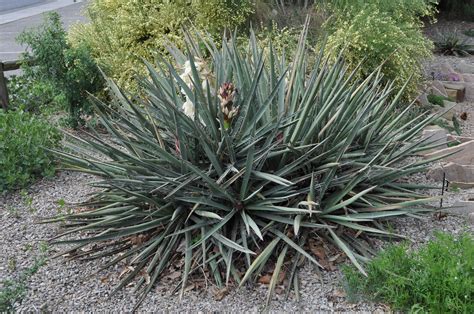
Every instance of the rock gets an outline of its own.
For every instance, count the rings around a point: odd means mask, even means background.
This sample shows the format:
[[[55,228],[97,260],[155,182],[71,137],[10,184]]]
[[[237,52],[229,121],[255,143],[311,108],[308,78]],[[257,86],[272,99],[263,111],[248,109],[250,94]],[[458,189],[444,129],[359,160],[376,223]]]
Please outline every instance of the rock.
[[[441,145],[435,148],[434,148],[424,151],[424,153],[429,153],[434,152],[447,147],[446,142],[447,144],[447,132],[445,129],[438,126],[427,126],[423,131],[422,135],[423,139],[427,139],[427,142],[429,142],[429,145],[434,145],[439,144]]]
[[[449,186],[454,188],[465,189],[470,189],[474,188],[474,183],[466,182],[462,182],[450,181]]]
[[[452,154],[445,157],[441,161],[449,162],[453,162],[464,165],[474,165],[474,141],[469,141],[455,146],[438,150],[434,152],[423,155],[424,159],[428,159],[441,156],[447,154]]]
[[[448,108],[450,107],[454,107],[458,105],[456,102],[451,101],[447,100],[443,100],[444,107]]]
[[[462,165],[455,163],[451,162],[445,165],[436,167],[428,171],[427,176],[435,180],[441,181],[443,178],[443,173],[447,174],[446,175],[446,180],[459,183],[474,183],[474,165]]]
[[[431,104],[428,100],[427,95],[424,93],[420,95],[417,99],[420,104],[426,106],[431,106]]]
[[[440,68],[442,72],[446,74],[452,73],[456,72],[454,70],[449,63],[445,62],[446,63],[441,64]]]
[[[440,81],[436,80],[432,82],[432,90],[433,94],[438,95],[439,92],[440,97],[441,96],[448,97],[447,93],[445,89],[444,84]],[[438,93],[437,93],[433,90],[436,90]]]
[[[446,111],[446,112],[441,115],[441,117],[445,118],[447,120],[451,121],[455,115],[454,109],[453,111],[452,109],[447,111],[444,108],[443,110],[440,110],[440,113],[444,111]]]
[[[465,94],[465,98],[468,100],[474,100],[474,83],[470,83],[466,82],[465,85],[466,89]]]
[[[474,66],[469,64],[465,62],[462,62],[458,64],[459,71],[464,74],[464,73],[469,74],[474,74]]]
[[[426,175],[429,178],[436,181],[442,181],[444,176],[444,168],[440,166],[435,166],[437,167],[431,168],[429,169]]]
[[[449,208],[449,211],[453,213],[459,214],[466,215],[473,213],[474,213],[474,201],[459,201],[454,204],[453,208]]]
[[[474,213],[469,213],[468,215],[468,219],[472,225],[473,223],[474,225]]]
[[[470,82],[474,83],[474,74],[462,74],[462,76],[465,82]]]
[[[465,83],[447,82],[443,82],[444,87],[447,94],[449,98],[454,99],[458,102],[463,102],[465,97],[466,91]]]
[[[459,136],[450,134],[447,135],[447,140],[448,142],[453,141],[457,141],[461,143],[465,143],[470,141],[474,141],[474,138],[470,137]]]
[[[449,97],[447,92],[444,88],[441,90],[434,86],[432,86],[431,89],[431,94],[444,97]]]

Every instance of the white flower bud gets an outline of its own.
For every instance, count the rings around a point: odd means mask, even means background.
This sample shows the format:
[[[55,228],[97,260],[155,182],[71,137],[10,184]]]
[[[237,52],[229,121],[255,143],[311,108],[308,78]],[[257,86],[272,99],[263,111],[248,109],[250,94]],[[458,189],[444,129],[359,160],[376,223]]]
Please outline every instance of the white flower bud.
[[[195,114],[195,107],[191,100],[190,100],[187,98],[182,107],[184,114],[191,118],[193,120],[194,120]]]

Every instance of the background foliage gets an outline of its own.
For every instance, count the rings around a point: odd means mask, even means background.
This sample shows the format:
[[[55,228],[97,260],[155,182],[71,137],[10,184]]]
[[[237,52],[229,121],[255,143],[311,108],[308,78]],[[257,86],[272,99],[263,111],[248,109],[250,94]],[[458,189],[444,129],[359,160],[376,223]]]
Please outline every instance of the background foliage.
[[[138,73],[146,73],[142,60],[143,59],[153,62],[157,61],[156,54],[165,55],[167,44],[171,43],[183,47],[182,27],[184,23],[190,23],[216,37],[221,37],[224,28],[232,29],[243,25],[253,11],[253,1],[247,0],[177,0],[173,1],[165,0],[109,0],[105,1],[91,0],[86,12],[91,22],[85,25],[77,25],[71,30],[70,38],[76,45],[85,43],[91,47],[93,55],[109,76],[116,80],[120,86],[135,89],[134,75]]]
[[[360,64],[360,74],[363,78],[383,63],[382,72],[387,80],[394,81],[398,89],[412,76],[412,82],[406,90],[406,96],[413,96],[418,90],[417,84],[422,80],[422,68],[420,62],[431,55],[433,44],[422,33],[423,23],[420,19],[433,17],[436,12],[435,1],[427,0],[394,0],[349,1],[343,0],[330,0],[322,8],[332,15],[327,21],[325,26],[329,32],[327,43],[328,54],[333,60],[341,54],[350,67],[354,68]]]

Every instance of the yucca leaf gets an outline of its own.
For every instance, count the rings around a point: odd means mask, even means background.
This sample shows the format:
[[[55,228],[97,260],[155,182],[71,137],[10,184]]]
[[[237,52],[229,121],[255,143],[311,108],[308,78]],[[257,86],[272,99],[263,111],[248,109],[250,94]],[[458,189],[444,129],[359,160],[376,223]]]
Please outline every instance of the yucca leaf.
[[[431,187],[405,183],[404,177],[425,170],[428,164],[444,156],[412,161],[415,155],[434,144],[420,136],[421,130],[438,116],[424,113],[410,118],[413,102],[403,109],[400,100],[403,90],[393,96],[394,85],[382,78],[380,67],[362,77],[358,68],[349,71],[342,59],[330,60],[320,51],[314,63],[310,62],[305,44],[309,23],[307,19],[295,53],[291,58],[278,54],[271,44],[265,50],[252,32],[246,51],[239,46],[235,37],[225,38],[220,46],[204,35],[185,31],[185,54],[170,44],[168,48],[177,65],[157,54],[157,66],[145,62],[149,76],[139,78],[140,93],[129,95],[110,80],[111,102],[106,104],[96,99],[91,100],[107,136],[94,132],[68,135],[65,150],[55,152],[65,168],[99,176],[90,182],[96,189],[90,200],[79,205],[90,210],[47,220],[63,223],[65,231],[53,239],[57,243],[73,243],[79,249],[87,245],[95,245],[93,250],[76,253],[80,260],[111,256],[105,267],[127,262],[130,270],[117,286],[122,288],[137,277],[138,306],[172,264],[182,265],[182,279],[177,282],[176,292],[182,294],[190,280],[211,272],[207,278],[219,287],[236,283],[241,286],[270,268],[274,268],[267,298],[269,302],[280,273],[288,261],[294,262],[289,280],[298,297],[297,268],[305,258],[322,268],[307,246],[314,237],[334,243],[363,272],[362,265],[375,251],[353,233],[365,232],[367,236],[395,237],[380,222],[404,216],[417,217],[432,210],[428,203],[436,199],[425,196],[418,190]],[[189,110],[185,113],[182,107],[185,99]]]

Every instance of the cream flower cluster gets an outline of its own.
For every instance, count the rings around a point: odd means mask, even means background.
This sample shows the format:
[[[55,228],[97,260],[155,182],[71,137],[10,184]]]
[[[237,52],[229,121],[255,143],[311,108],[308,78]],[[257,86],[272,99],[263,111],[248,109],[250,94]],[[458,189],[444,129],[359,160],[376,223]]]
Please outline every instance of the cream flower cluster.
[[[198,58],[194,58],[194,64],[200,80],[204,94],[207,94],[208,89],[213,90],[210,87],[210,82],[212,79],[212,74],[208,69],[205,62]],[[193,78],[191,61],[187,60],[184,64],[184,72],[179,76],[186,84],[193,91],[195,84],[199,83],[197,82],[193,83]],[[195,108],[194,104],[183,89],[181,89],[181,92],[186,95],[186,100],[183,104],[182,108],[184,113],[189,117],[194,120],[195,116]]]

